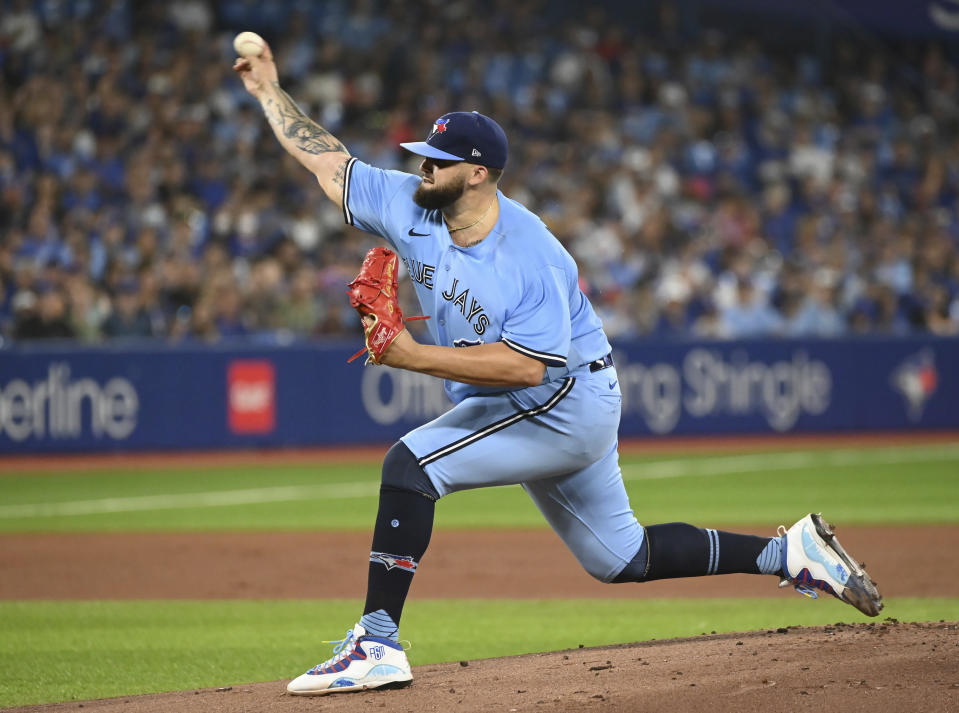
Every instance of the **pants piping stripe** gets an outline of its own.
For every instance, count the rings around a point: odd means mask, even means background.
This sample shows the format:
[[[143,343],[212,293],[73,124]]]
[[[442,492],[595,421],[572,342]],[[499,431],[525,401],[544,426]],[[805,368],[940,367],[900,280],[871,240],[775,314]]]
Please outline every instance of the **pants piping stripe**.
[[[575,377],[566,377],[560,389],[548,400],[543,404],[510,416],[460,439],[419,459],[418,464],[422,467],[488,436],[524,419],[540,415],[549,411],[567,395],[575,383]]]

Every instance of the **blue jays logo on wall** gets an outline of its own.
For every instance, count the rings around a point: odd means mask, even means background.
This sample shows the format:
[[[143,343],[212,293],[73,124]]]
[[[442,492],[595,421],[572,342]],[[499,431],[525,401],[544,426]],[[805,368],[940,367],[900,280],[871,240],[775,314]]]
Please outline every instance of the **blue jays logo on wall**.
[[[432,129],[430,133],[430,137],[438,133],[442,133],[446,131],[449,119],[438,119],[434,124]]]
[[[938,387],[939,377],[935,364],[933,350],[925,348],[903,361],[894,371],[891,378],[893,387],[903,396],[907,409],[907,415],[911,421],[917,421],[921,419],[926,403],[935,393]]]

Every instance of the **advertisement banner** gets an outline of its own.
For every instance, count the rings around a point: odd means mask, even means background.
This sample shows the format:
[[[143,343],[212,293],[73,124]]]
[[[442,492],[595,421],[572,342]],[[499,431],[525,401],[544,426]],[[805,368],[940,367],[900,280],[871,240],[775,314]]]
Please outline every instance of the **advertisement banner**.
[[[858,341],[774,341],[671,344],[643,343],[621,344],[615,352],[624,404],[621,434],[723,434],[862,431],[876,430],[943,429],[959,427],[959,410],[954,406],[959,392],[959,342],[952,340],[869,340]]]
[[[24,453],[385,444],[451,408],[440,381],[429,376],[344,361],[354,343],[297,344],[287,347],[178,347],[150,344],[95,348],[13,348],[0,351],[0,453]],[[959,428],[959,339],[916,339],[714,342],[625,341],[614,345],[616,372],[624,398],[621,436],[795,433]]]

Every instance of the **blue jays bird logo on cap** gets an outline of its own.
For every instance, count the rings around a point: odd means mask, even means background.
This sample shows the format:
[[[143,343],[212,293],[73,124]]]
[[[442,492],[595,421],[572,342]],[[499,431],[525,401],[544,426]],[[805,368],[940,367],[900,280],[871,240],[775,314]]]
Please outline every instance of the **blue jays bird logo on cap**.
[[[430,137],[437,133],[442,133],[446,131],[449,120],[447,117],[442,119],[438,119],[434,124],[433,129],[431,132]]]

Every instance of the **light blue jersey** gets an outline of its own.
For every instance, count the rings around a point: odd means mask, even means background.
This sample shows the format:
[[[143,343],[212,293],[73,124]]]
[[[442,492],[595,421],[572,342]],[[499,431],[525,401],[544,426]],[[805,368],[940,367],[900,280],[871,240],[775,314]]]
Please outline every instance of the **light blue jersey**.
[[[553,381],[581,371],[585,365],[606,355],[611,350],[600,321],[579,287],[577,264],[537,216],[498,192],[499,218],[489,235],[479,244],[468,249],[454,245],[440,210],[424,210],[411,199],[420,181],[415,175],[375,168],[353,158],[347,167],[344,206],[346,223],[385,238],[405,263],[424,314],[432,316],[427,324],[436,345],[459,347],[501,341],[519,352],[546,363],[546,381]],[[455,404],[470,395],[504,390],[446,381],[447,394]]]
[[[440,210],[421,209],[412,198],[421,180],[412,174],[377,169],[351,158],[345,173],[343,207],[346,223],[385,238],[406,264],[435,344],[455,348],[499,341],[547,365],[543,382],[535,387],[487,388],[447,380],[445,389],[456,407],[402,438],[441,496],[458,490],[520,483],[586,570],[602,581],[611,581],[639,550],[644,535],[629,505],[618,464],[617,434],[621,411],[621,396],[608,342],[600,321],[579,287],[576,263],[536,215],[498,192],[499,220],[484,240],[470,249],[454,245]]]

